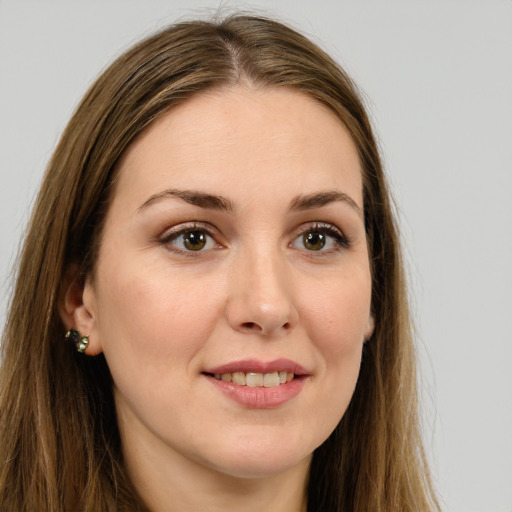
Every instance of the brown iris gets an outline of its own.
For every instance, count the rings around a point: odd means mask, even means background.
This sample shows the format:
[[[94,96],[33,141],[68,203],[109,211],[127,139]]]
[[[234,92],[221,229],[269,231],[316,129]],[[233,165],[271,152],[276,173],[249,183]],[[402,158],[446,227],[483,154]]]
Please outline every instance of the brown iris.
[[[326,241],[326,237],[323,233],[317,232],[308,232],[303,235],[303,239],[304,247],[309,250],[316,251],[323,249],[325,245]]]
[[[207,240],[206,236],[203,232],[199,231],[191,231],[183,234],[183,243],[187,250],[194,251],[198,251],[204,248],[206,244]]]

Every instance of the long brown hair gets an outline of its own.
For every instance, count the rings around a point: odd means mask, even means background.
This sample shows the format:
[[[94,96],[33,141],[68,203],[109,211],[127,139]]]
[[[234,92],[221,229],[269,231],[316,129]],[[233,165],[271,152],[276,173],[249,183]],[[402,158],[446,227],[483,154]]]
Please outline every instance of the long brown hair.
[[[415,359],[399,243],[388,190],[372,128],[353,82],[326,53],[295,31],[270,19],[239,15],[216,22],[195,21],[176,24],[139,43],[115,61],[91,87],[71,119],[48,166],[25,238],[3,341],[0,383],[0,510],[12,512],[33,511],[43,512],[145,510],[126,475],[115,415],[110,374],[104,356],[89,357],[78,354],[64,339],[64,327],[58,312],[63,285],[72,269],[78,269],[77,280],[94,270],[105,214],[108,209],[116,163],[130,143],[152,122],[178,104],[206,89],[234,85],[244,80],[258,87],[289,87],[303,92],[330,108],[347,127],[359,151],[363,172],[365,224],[372,266],[372,309],[376,325],[372,338],[365,344],[359,380],[349,408],[331,436],[313,454],[308,493],[308,511],[398,512],[438,510],[418,429]]]

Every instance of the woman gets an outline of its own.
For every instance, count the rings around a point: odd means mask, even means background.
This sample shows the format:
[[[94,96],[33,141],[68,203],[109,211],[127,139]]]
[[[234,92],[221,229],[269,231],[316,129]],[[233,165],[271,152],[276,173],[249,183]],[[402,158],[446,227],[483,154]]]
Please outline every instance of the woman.
[[[387,511],[435,510],[437,506],[421,444],[417,415],[414,361],[401,259],[386,183],[370,124],[353,83],[326,54],[298,33],[272,20],[234,15],[218,23],[192,22],[175,25],[139,44],[115,61],[90,89],[66,129],[47,170],[27,235],[4,339],[1,381],[1,510],[18,511],[186,510]]]

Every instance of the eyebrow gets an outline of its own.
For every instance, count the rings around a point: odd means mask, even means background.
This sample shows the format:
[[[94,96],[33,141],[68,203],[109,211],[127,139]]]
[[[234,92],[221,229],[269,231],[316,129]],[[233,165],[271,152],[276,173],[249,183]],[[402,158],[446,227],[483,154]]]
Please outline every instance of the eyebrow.
[[[210,209],[234,213],[236,210],[234,203],[229,199],[225,197],[192,190],[167,189],[148,198],[136,211],[141,211],[160,199],[171,197],[172,198],[178,198],[192,205],[206,209]],[[325,191],[304,195],[297,195],[291,202],[289,211],[304,211],[321,207],[334,202],[343,202],[350,206],[358,215],[362,216],[362,210],[358,205],[350,196],[343,192],[336,190]]]
[[[164,191],[153,195],[140,206],[137,211],[141,211],[156,201],[163,198],[169,197],[173,197],[181,199],[189,204],[203,208],[224,211],[231,213],[235,213],[235,207],[232,201],[222,196],[214,195],[192,190],[168,189]]]
[[[342,202],[347,204],[358,213],[358,215],[362,216],[362,210],[356,202],[347,194],[337,190],[327,191],[309,194],[307,195],[300,195],[293,199],[290,207],[290,211],[302,211],[321,207],[334,202]]]

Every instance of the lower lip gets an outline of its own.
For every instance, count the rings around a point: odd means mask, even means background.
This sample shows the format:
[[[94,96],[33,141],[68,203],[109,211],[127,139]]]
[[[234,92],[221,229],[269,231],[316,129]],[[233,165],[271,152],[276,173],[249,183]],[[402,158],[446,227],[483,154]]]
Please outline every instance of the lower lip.
[[[306,376],[296,377],[290,382],[273,387],[253,387],[236,385],[230,382],[226,382],[207,375],[204,376],[219,390],[231,399],[244,407],[252,409],[267,409],[276,408],[286,403],[298,395],[302,389],[306,380]]]

